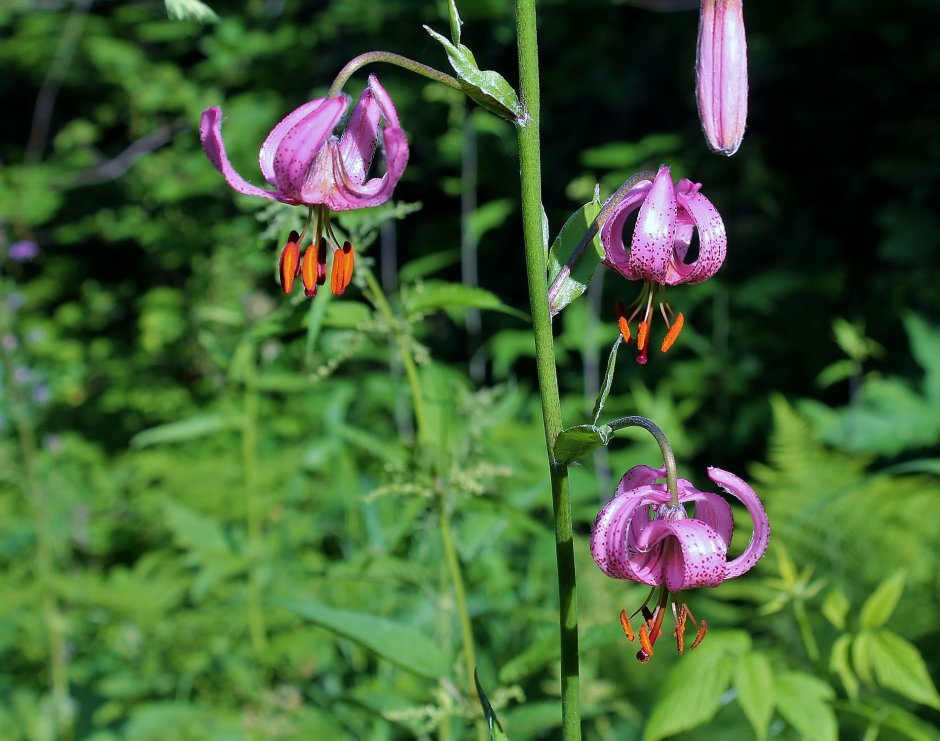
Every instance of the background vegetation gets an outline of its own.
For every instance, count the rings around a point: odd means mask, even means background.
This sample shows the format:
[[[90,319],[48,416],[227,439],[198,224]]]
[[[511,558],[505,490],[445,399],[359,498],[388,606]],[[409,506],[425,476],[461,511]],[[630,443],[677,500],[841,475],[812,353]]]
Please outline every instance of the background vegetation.
[[[0,325],[4,365],[0,404],[0,734],[5,739],[472,738],[479,707],[461,664],[461,633],[441,539],[452,533],[465,581],[481,682],[511,739],[552,738],[559,719],[554,565],[541,425],[533,387],[532,339],[527,327],[514,137],[512,128],[442,88],[388,67],[375,70],[397,102],[413,154],[395,204],[340,220],[361,251],[356,284],[341,300],[284,298],[274,280],[278,249],[301,215],[232,194],[200,150],[196,128],[202,108],[222,103],[233,161],[248,175],[265,134],[289,109],[324,92],[344,61],[365,50],[387,48],[445,69],[445,55],[420,25],[446,30],[446,9],[436,2],[214,2],[218,24],[168,20],[161,2],[13,0],[0,6],[0,268]],[[654,14],[621,2],[541,3],[545,206],[553,234],[600,182],[605,196],[632,172],[664,162],[697,181],[723,214],[730,236],[729,258],[716,280],[669,293],[688,325],[676,348],[640,369],[622,353],[608,412],[652,416],[673,440],[682,473],[704,486],[706,464],[745,474],[766,502],[774,531],[769,554],[752,575],[686,598],[711,629],[703,645],[680,659],[667,646],[641,667],[620,633],[616,613],[643,600],[643,588],[605,579],[590,561],[584,536],[623,469],[659,460],[655,446],[637,434],[573,473],[582,623],[582,690],[587,738],[936,738],[940,527],[939,137],[932,99],[940,78],[940,58],[929,30],[940,23],[935,1],[748,3],[752,114],[742,151],[728,161],[706,152],[695,113],[692,80],[697,13]],[[590,292],[556,320],[567,425],[586,421],[614,329],[613,306],[637,288],[600,272]],[[514,80],[513,15],[508,2],[464,1],[464,38],[482,65]],[[401,366],[401,348],[418,360],[435,445],[417,454]],[[390,313],[363,287],[369,264],[390,300]]]

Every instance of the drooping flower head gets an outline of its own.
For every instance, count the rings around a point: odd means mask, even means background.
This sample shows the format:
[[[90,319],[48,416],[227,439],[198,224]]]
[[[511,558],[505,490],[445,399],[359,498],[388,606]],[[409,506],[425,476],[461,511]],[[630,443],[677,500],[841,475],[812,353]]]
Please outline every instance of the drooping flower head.
[[[315,295],[317,287],[325,282],[327,248],[332,247],[334,253],[332,289],[342,293],[352,276],[353,254],[351,243],[340,244],[330,228],[329,213],[379,205],[390,198],[407,165],[409,150],[394,104],[373,74],[340,135],[334,133],[349,105],[349,99],[346,95],[312,100],[293,111],[274,127],[263,143],[259,158],[261,172],[273,190],[251,184],[235,171],[227,156],[221,134],[222,111],[219,107],[208,108],[202,114],[200,134],[206,154],[231,187],[239,193],[309,207],[307,222],[302,233],[292,232],[280,258],[281,283],[285,292],[289,294],[295,277],[301,274],[307,296]],[[376,148],[380,142],[384,153],[386,169],[381,176],[369,177]],[[301,259],[301,244],[315,212],[316,224],[310,245]]]
[[[701,185],[684,178],[674,185],[668,166],[661,166],[654,179],[641,179],[624,196],[601,227],[601,240],[605,255],[603,262],[629,280],[643,280],[643,287],[630,315],[618,303],[618,324],[625,341],[633,341],[630,324],[640,314],[636,337],[639,352],[638,363],[647,363],[651,321],[657,304],[668,330],[660,349],[665,353],[675,341],[684,324],[682,312],[675,315],[665,299],[665,287],[682,283],[691,284],[706,280],[717,272],[725,258],[727,242],[724,224],[717,210],[700,191]],[[628,217],[638,211],[629,249],[624,245],[624,232]],[[689,263],[691,240],[698,230],[698,254]]]
[[[645,603],[640,609],[645,619],[639,630],[640,648],[636,658],[645,663],[653,655],[653,645],[660,634],[666,607],[670,604],[676,623],[675,636],[679,653],[683,651],[686,619],[691,619],[698,630],[691,648],[695,648],[704,637],[708,625],[703,619],[700,626],[685,603],[678,600],[680,591],[698,587],[714,587],[751,569],[765,553],[769,538],[769,523],[763,507],[755,492],[740,478],[724,470],[710,467],[707,472],[713,482],[744,505],[755,524],[750,543],[741,555],[729,562],[727,555],[734,524],[730,505],[718,494],[698,490],[687,480],[677,479],[678,503],[674,503],[666,485],[654,483],[665,476],[665,469],[656,470],[645,466],[637,466],[626,472],[620,482],[615,496],[599,513],[592,528],[591,543],[592,557],[604,573],[613,578],[630,580],[660,589],[653,611]],[[625,610],[621,615],[621,625],[632,642],[634,634]],[[694,504],[694,516],[688,516],[686,504]]]
[[[702,0],[696,59],[696,95],[699,114],[706,140],[713,151],[730,156],[737,151],[742,141],[747,120],[748,92],[747,53],[742,0]]]

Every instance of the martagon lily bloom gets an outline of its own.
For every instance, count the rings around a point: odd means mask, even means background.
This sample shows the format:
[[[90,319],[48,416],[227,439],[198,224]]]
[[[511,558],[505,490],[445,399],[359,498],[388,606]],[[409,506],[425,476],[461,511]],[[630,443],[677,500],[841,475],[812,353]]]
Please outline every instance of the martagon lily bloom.
[[[679,594],[684,590],[699,587],[715,587],[750,570],[764,554],[768,544],[770,529],[765,511],[755,492],[740,478],[724,470],[711,467],[707,471],[711,481],[743,503],[755,524],[749,545],[741,555],[729,561],[726,553],[734,530],[731,506],[718,494],[697,490],[688,480],[678,479],[678,503],[674,505],[666,484],[654,483],[665,476],[665,469],[656,470],[646,466],[637,466],[626,472],[620,482],[615,496],[598,514],[591,534],[591,554],[601,570],[611,578],[631,580],[654,587],[641,609],[645,621],[639,626],[639,661],[646,663],[653,654],[653,646],[661,633],[666,608],[670,603],[676,626],[674,633],[679,654],[683,652],[686,620],[690,619],[697,629],[692,650],[704,639],[707,628],[706,620],[698,623]],[[631,642],[635,637],[629,617],[624,610],[620,616],[622,628]],[[652,611],[647,605],[658,587],[659,593]],[[694,516],[689,517],[686,504],[694,504]]]
[[[377,206],[390,198],[408,162],[409,148],[394,105],[376,77],[372,74],[340,136],[333,133],[350,104],[346,95],[311,100],[293,111],[275,126],[263,143],[259,158],[261,171],[273,191],[251,184],[235,171],[226,154],[221,135],[222,113],[220,107],[210,107],[202,113],[200,134],[205,152],[233,189],[240,193],[309,208],[303,232],[292,231],[279,259],[282,289],[289,294],[297,274],[301,275],[306,295],[311,298],[326,279],[326,254],[329,247],[334,251],[330,286],[337,295],[344,291],[352,277],[354,254],[352,245],[346,241],[341,247],[330,226],[330,212]],[[369,178],[376,147],[381,142],[386,168],[381,176]],[[315,213],[316,221],[310,244],[301,260],[301,245]]]
[[[684,324],[684,314],[675,314],[665,299],[665,286],[699,283],[714,275],[724,262],[727,246],[725,227],[717,210],[700,191],[701,185],[684,178],[674,185],[668,166],[661,166],[654,179],[643,179],[631,188],[613,210],[601,228],[601,239],[605,256],[602,262],[629,280],[643,280],[643,287],[628,317],[622,303],[617,306],[619,328],[625,342],[633,341],[630,324],[640,314],[636,337],[639,354],[637,360],[641,365],[647,363],[650,332],[656,303],[668,328],[660,349],[665,353],[675,342]],[[639,210],[629,249],[624,246],[624,230],[628,217]],[[687,263],[694,230],[698,230],[698,256]]]
[[[696,58],[696,93],[699,115],[708,145],[713,151],[730,156],[737,151],[743,139],[747,119],[748,95],[747,53],[742,0],[702,0]]]

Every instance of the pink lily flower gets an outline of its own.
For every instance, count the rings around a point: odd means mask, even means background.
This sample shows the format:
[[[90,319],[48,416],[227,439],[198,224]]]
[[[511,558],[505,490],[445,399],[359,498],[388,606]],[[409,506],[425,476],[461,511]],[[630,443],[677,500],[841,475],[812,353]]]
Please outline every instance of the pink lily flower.
[[[701,7],[696,60],[697,102],[701,122],[709,147],[716,152],[731,156],[738,150],[743,138],[747,117],[748,95],[747,52],[742,0],[703,0]]]
[[[770,531],[767,515],[755,492],[742,480],[729,472],[713,467],[708,468],[708,475],[714,483],[743,503],[755,525],[749,545],[741,555],[729,561],[726,554],[734,530],[731,506],[718,494],[698,490],[687,480],[677,479],[678,504],[672,504],[666,484],[654,483],[665,476],[665,469],[656,470],[646,466],[637,466],[626,472],[620,482],[615,496],[599,513],[592,528],[591,555],[602,571],[612,578],[627,579],[659,589],[659,597],[653,612],[645,604],[640,607],[645,619],[639,630],[640,647],[637,657],[644,664],[653,655],[653,645],[660,634],[667,604],[671,603],[676,625],[675,636],[679,653],[683,651],[686,618],[690,618],[698,630],[692,649],[706,636],[707,624],[703,619],[700,626],[685,603],[677,603],[678,593],[686,589],[717,586],[726,580],[740,576],[755,566],[767,549]],[[628,616],[622,611],[621,624],[628,638],[635,640]],[[695,517],[688,517],[685,503],[694,503]]]
[[[726,254],[727,238],[723,221],[712,203],[699,192],[701,185],[684,178],[674,185],[668,166],[661,166],[654,179],[640,180],[620,201],[602,226],[601,239],[605,254],[603,262],[629,280],[643,280],[644,284],[628,318],[622,304],[617,307],[619,329],[626,343],[632,340],[630,325],[635,317],[643,311],[636,337],[639,352],[638,363],[645,364],[648,358],[649,332],[654,313],[653,305],[657,302],[668,331],[661,345],[661,351],[666,352],[675,342],[684,324],[682,312],[675,315],[665,299],[665,285],[698,283],[714,275],[722,265]],[[624,246],[623,232],[627,219],[639,209],[629,250]],[[698,257],[686,263],[693,234],[698,229]]]
[[[300,257],[300,245],[307,228],[300,234],[292,233],[282,253],[280,267],[282,287],[289,293],[295,276],[301,273],[307,295],[315,295],[317,285],[324,283],[326,242],[346,256],[352,248],[341,247],[329,224],[329,213],[379,205],[390,198],[407,165],[409,153],[408,144],[393,103],[375,76],[371,76],[340,136],[333,133],[350,104],[347,96],[314,99],[294,110],[275,126],[263,143],[259,158],[261,172],[273,190],[251,184],[236,171],[227,157],[221,134],[222,111],[216,106],[206,109],[201,117],[200,136],[206,155],[236,192],[293,205],[309,206],[308,225],[315,210],[317,221],[308,256]],[[351,278],[351,261],[347,259],[334,262],[334,272],[340,270],[339,279],[330,282],[342,292]],[[381,142],[387,168],[382,176],[368,178],[376,147]]]

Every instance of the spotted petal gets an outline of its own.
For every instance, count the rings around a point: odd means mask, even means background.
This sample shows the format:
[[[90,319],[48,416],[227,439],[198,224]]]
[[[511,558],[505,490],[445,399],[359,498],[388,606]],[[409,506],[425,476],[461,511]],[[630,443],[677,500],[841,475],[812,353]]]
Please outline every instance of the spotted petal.
[[[678,210],[674,255],[664,282],[668,285],[683,283],[691,284],[701,282],[714,275],[720,268],[725,258],[727,247],[727,236],[721,216],[710,201],[699,192],[700,185],[683,178],[676,186],[676,195]],[[697,259],[690,263],[685,262],[693,234],[698,229],[699,251]]]
[[[591,549],[592,557],[605,574],[614,578],[638,580],[631,565],[631,558],[636,554],[633,544],[650,521],[648,506],[652,504],[660,504],[668,501],[669,495],[662,486],[643,486],[623,492],[615,497],[599,513],[592,528]]]
[[[303,189],[310,172],[322,159],[320,155],[333,130],[339,121],[347,106],[347,99],[343,97],[329,98],[319,106],[311,110],[283,132],[275,147],[271,167],[273,171],[274,179],[280,189],[298,202],[310,204],[322,201],[306,199]],[[265,153],[260,158],[264,160],[272,155]]]
[[[763,506],[756,494],[743,480],[731,473],[718,468],[708,467],[708,476],[724,490],[742,502],[754,521],[754,530],[748,546],[740,556],[727,564],[726,578],[730,579],[739,576],[753,568],[767,550],[770,532],[769,521]]]
[[[651,577],[659,577],[658,583],[665,583],[666,588],[672,592],[703,586],[718,586],[726,577],[726,545],[720,536],[708,525],[696,519],[664,520],[657,519],[650,522],[636,541],[636,547],[641,552],[653,552],[655,557],[647,563]]]
[[[310,101],[302,105],[290,113],[276,125],[264,141],[259,156],[259,163],[262,172],[267,181],[273,185],[278,185],[273,163],[279,147],[288,132],[302,121],[315,115],[324,127],[332,123],[325,133],[318,132],[315,137],[321,147],[345,109],[348,102],[344,95],[333,99],[319,98]]]

